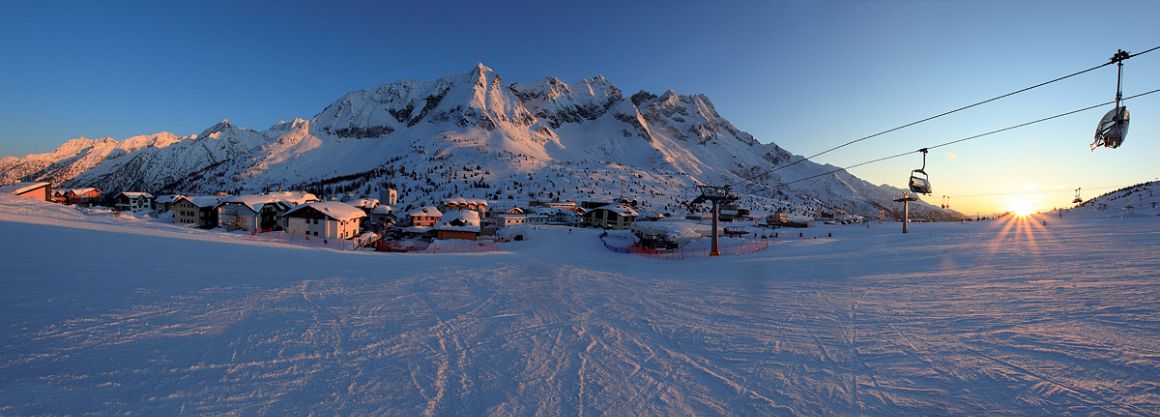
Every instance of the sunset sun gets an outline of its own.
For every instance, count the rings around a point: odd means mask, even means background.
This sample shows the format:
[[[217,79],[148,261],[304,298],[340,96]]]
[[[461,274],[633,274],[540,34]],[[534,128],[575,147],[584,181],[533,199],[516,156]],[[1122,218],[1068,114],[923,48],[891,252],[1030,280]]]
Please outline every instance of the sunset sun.
[[[1019,217],[1025,217],[1035,212],[1035,209],[1031,201],[1024,197],[1017,197],[1009,202],[1008,207],[1010,212]]]

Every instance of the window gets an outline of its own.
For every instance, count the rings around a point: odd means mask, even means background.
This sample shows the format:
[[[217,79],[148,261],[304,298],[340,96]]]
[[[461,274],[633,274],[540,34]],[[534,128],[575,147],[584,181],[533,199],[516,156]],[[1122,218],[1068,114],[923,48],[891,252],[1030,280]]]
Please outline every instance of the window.
[[[318,236],[318,232],[316,231],[314,232],[313,233],[314,236]]]

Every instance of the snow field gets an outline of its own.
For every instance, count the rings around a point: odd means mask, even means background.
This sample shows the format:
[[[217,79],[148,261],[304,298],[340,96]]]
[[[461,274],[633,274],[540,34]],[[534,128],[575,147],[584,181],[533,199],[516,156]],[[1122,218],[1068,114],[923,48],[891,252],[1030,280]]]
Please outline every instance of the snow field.
[[[1112,219],[1077,216],[1038,222],[912,224],[910,235],[900,235],[898,223],[804,229],[808,236],[834,232],[831,239],[780,239],[760,254],[671,261],[613,253],[602,248],[594,229],[543,228],[495,253],[462,255],[372,254],[296,248],[269,242],[212,241],[216,237],[100,221],[65,211],[39,220],[8,199],[0,203],[0,252],[5,256],[0,288],[0,414],[9,415],[607,415],[1157,415],[1160,411],[1160,225],[1155,217]]]

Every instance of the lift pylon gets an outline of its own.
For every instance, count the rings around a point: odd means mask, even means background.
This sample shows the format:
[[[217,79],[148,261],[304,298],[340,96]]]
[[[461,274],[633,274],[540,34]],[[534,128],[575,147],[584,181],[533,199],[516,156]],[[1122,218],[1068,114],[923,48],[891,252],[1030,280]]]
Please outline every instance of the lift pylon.
[[[905,193],[900,197],[893,199],[894,202],[903,202],[904,206],[904,217],[902,233],[906,234],[909,233],[908,227],[909,221],[909,202],[918,200],[918,198],[907,193]]]
[[[710,256],[720,256],[718,245],[718,226],[720,205],[734,201],[738,198],[731,193],[730,186],[722,186],[700,185],[701,195],[692,201],[689,205],[696,205],[704,201],[710,201],[712,204],[712,232]]]

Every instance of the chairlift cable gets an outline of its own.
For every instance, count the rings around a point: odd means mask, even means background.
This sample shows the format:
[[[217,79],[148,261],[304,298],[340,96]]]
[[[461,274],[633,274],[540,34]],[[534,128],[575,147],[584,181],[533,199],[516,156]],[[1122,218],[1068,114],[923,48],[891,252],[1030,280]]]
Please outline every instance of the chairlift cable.
[[[879,158],[851,165],[830,170],[823,173],[784,183],[780,185],[788,185],[813,179],[854,168],[883,161],[902,157],[915,153],[947,146],[1028,126],[1070,115],[1106,106],[1113,103],[1115,101],[1108,101],[1100,104],[1066,112],[1036,120],[994,130],[964,138],[942,143],[932,146],[925,147],[919,150],[906,152]],[[1160,92],[1160,88],[1150,91],[1126,97],[1122,99],[1124,101]]]
[[[856,139],[847,142],[823,151],[771,169],[759,174],[744,178],[731,184],[733,186],[752,181],[757,178],[820,156],[853,144],[910,127],[955,113],[1015,95],[1050,84],[1087,73],[1120,62],[1115,60],[1111,60],[1107,62],[1027,87],[967,105],[932,116],[882,131]],[[1159,45],[1140,52],[1126,55],[1123,59],[1128,59],[1160,49]]]

